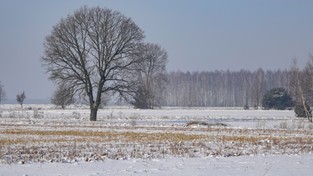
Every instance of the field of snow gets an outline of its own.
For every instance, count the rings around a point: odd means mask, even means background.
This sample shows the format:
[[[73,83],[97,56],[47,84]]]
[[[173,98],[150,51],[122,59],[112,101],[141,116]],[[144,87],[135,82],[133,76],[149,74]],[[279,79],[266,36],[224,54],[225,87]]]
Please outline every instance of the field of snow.
[[[23,110],[17,105],[0,105],[0,175],[124,175],[230,175],[312,175],[310,167],[313,163],[313,124],[304,119],[296,118],[293,111],[257,110],[243,110],[239,108],[166,108],[151,110],[140,110],[127,107],[109,107],[99,110],[97,122],[89,122],[89,107],[79,106],[72,106],[63,111],[51,105],[24,105]]]
[[[152,175],[158,176],[163,175],[168,175],[191,176],[189,175],[204,176],[208,175],[237,176],[249,175],[254,176],[312,176],[313,154],[308,155],[294,156],[277,156],[233,157],[226,158],[222,157],[212,158],[177,158],[157,159],[145,160],[141,159],[121,160],[106,160],[102,162],[92,162],[60,163],[36,163],[20,165],[0,165],[0,175],[3,176],[59,176],[103,176],[112,175],[117,176],[121,175],[126,176],[135,175],[139,176]]]

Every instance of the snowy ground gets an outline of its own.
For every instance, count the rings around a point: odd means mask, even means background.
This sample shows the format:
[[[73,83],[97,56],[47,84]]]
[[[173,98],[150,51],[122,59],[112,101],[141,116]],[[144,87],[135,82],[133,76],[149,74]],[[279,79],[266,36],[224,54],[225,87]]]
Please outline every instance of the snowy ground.
[[[108,160],[101,162],[93,162],[83,163],[79,162],[73,163],[48,163],[43,164],[39,163],[20,165],[0,165],[0,176],[22,176],[24,175],[35,176],[105,176],[109,175],[116,176],[121,175],[125,176],[130,175],[136,175],[140,176],[149,175],[153,175],[157,176],[162,175],[173,175],[186,176],[195,175],[199,176],[203,175],[244,176],[242,175],[261,176],[311,176],[313,172],[312,170],[313,162],[313,154],[308,155],[282,156],[261,156],[251,157],[247,156],[243,157],[231,157],[227,158],[223,157],[213,158],[174,158],[145,160],[143,159],[135,159],[118,161],[116,160]]]
[[[313,125],[306,120],[296,118],[293,111],[243,110],[239,108],[166,108],[154,110],[138,110],[125,107],[110,107],[99,111],[97,122],[89,122],[89,110],[85,107],[74,106],[62,111],[50,105],[25,105],[23,111],[17,105],[0,105],[0,175],[109,175],[248,175],[312,175],[313,157]]]

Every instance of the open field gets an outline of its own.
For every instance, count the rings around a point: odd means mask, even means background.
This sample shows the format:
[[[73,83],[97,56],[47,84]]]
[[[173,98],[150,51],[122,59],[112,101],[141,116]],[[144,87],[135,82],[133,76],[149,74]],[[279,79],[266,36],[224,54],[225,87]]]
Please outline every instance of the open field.
[[[125,107],[111,107],[99,111],[98,122],[89,122],[89,110],[84,107],[71,107],[66,110],[59,110],[52,106],[42,105],[29,105],[21,111],[18,106],[10,105],[0,105],[0,172],[10,168],[8,164],[15,165],[20,168],[22,164],[30,166],[36,163],[79,163],[114,160],[145,162],[162,161],[167,162],[172,161],[179,162],[180,158],[187,161],[204,160],[208,162],[214,158],[252,157],[258,159],[263,156],[300,156],[307,156],[309,161],[313,161],[312,153],[313,149],[313,125],[306,120],[296,118],[293,111],[277,111],[251,110],[211,108],[166,108],[158,110],[138,110]]]

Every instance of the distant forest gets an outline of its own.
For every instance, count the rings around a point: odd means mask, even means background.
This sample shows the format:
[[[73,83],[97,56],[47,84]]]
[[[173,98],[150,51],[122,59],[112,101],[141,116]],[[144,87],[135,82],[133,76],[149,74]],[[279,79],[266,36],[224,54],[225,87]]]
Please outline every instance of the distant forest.
[[[292,72],[288,70],[266,71],[259,69],[253,72],[245,70],[235,71],[214,71],[210,72],[206,71],[200,72],[184,72],[178,71],[167,73],[166,78],[167,81],[162,93],[163,94],[161,104],[163,106],[172,106],[195,107],[242,107],[246,105],[250,107],[257,107],[261,106],[262,96],[270,89],[278,87],[285,88],[289,93],[291,88],[290,84]]]

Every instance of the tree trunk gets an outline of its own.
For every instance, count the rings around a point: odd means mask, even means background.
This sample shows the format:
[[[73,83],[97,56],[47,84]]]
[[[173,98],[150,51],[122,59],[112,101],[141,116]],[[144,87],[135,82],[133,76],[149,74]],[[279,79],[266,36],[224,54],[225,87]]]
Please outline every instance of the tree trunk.
[[[96,107],[90,107],[91,112],[90,115],[90,121],[96,121],[97,119],[97,114],[98,108]]]
[[[91,102],[90,105],[90,111],[91,109],[90,117],[90,121],[96,121],[97,119],[97,113],[101,103],[101,91],[99,90],[97,94],[96,100],[94,103],[93,98],[94,97],[90,97]]]

